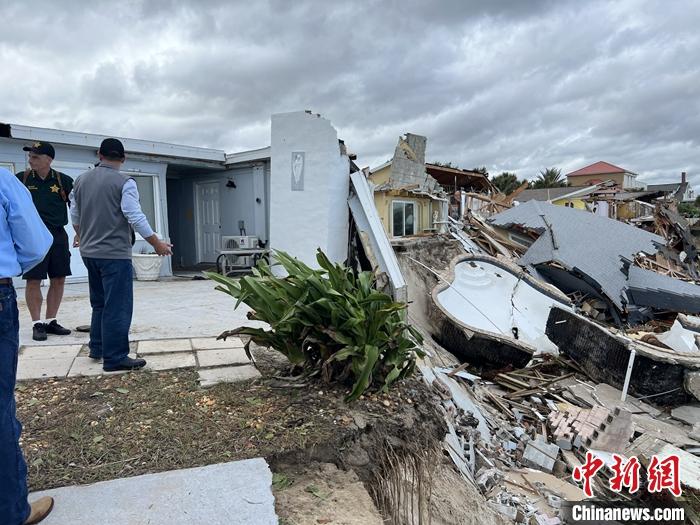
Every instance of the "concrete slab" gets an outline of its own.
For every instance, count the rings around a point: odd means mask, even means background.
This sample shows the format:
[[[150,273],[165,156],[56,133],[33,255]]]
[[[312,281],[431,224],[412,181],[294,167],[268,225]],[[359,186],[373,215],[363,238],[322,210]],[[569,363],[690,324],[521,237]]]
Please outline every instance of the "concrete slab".
[[[246,365],[242,366],[237,366],[203,369],[198,370],[200,386],[204,388],[209,387],[222,382],[236,382],[261,377],[258,371],[253,365]]]
[[[183,353],[161,354],[145,356],[144,358],[147,362],[146,368],[152,370],[165,370],[190,367],[196,367],[195,354],[191,352],[189,353]]]
[[[68,377],[87,376],[95,376],[104,374],[102,362],[101,360],[97,361],[88,357],[77,356],[75,359],[68,373]]]
[[[224,348],[243,348],[244,345],[241,339],[237,337],[230,337],[225,340],[217,340],[215,336],[208,338],[196,338],[192,339],[192,345],[195,350],[217,349]]]
[[[127,373],[128,371],[105,372],[103,369],[103,364],[101,360],[99,362],[88,357],[78,356],[75,359],[68,373],[67,377],[92,376],[107,375],[111,375]],[[136,358],[135,354],[130,354],[129,357]]]
[[[54,377],[66,377],[74,359],[73,357],[63,357],[61,358],[47,358],[25,359],[19,359],[18,363],[17,378],[18,381],[33,379],[38,379]]]
[[[142,340],[209,337],[240,326],[253,326],[266,327],[265,323],[247,320],[246,315],[250,310],[245,304],[234,310],[235,300],[223,293],[214,290],[216,284],[207,280],[180,280],[146,282],[134,281],[134,313],[130,336],[131,340]],[[73,330],[77,326],[90,324],[91,313],[87,283],[66,285],[63,302],[59,314],[59,323]],[[20,345],[42,346],[56,345],[56,339],[51,337],[44,343],[38,344],[31,339],[31,321],[21,290],[18,299],[20,314]],[[70,335],[60,337],[62,344],[81,344],[89,342],[89,334],[72,331]],[[46,295],[47,287],[42,287],[42,292]]]
[[[47,525],[92,525],[99,523],[114,525],[148,524],[153,525],[177,525],[194,524],[227,525],[231,524],[270,525],[277,524],[278,520],[274,508],[274,497],[271,491],[272,475],[264,458],[254,459],[120,479],[83,486],[75,486],[48,490],[30,495],[30,501],[42,496],[53,496],[56,502],[54,510],[43,523]]]
[[[69,358],[73,358],[77,356],[84,345],[62,345],[40,346],[25,346],[20,351],[20,359],[33,359],[37,358],[42,359]]]
[[[198,362],[200,367],[207,367],[231,365],[242,365],[249,364],[250,362],[243,348],[229,348],[224,349],[200,350],[196,352]]]
[[[192,346],[189,339],[163,339],[159,340],[143,340],[138,342],[137,353],[140,355],[159,354],[163,353],[182,352],[187,352],[192,350]]]
[[[694,404],[681,406],[674,409],[671,412],[673,418],[692,426],[696,424],[700,423],[700,404]]]

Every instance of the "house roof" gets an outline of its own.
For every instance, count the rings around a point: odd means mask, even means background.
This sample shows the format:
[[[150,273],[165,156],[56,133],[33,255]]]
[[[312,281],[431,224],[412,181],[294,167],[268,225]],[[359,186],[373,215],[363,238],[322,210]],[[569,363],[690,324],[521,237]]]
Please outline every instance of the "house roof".
[[[532,189],[528,189],[521,192],[515,199],[520,202],[526,202],[531,200],[540,201],[558,200],[573,192],[571,187],[554,187],[556,188]]]
[[[442,166],[426,163],[425,165],[427,173],[437,180],[442,186],[454,186],[456,181],[456,186],[465,187],[470,186],[477,190],[487,190],[491,189],[491,184],[487,176],[479,172]]]
[[[518,195],[515,200],[522,203],[533,200],[538,201],[556,201],[568,198],[574,198],[583,197],[593,193],[603,192],[606,185],[611,182],[607,181],[606,182],[583,187],[562,187],[538,189],[531,189],[525,190]]]
[[[10,139],[16,139],[30,141],[42,140],[56,144],[89,147],[97,150],[102,140],[108,137],[103,135],[28,126],[16,124],[8,124],[0,123],[0,136]],[[221,163],[225,162],[225,152],[221,150],[200,147],[172,144],[168,143],[122,137],[115,137],[121,140],[127,153],[131,153],[213,161]]]
[[[668,183],[664,184],[647,184],[647,190],[653,192],[673,192],[677,191],[681,184],[682,183]]]
[[[610,174],[625,173],[637,175],[623,168],[616,166],[604,161],[599,161],[597,162],[567,174],[566,177],[579,176],[584,176]]]

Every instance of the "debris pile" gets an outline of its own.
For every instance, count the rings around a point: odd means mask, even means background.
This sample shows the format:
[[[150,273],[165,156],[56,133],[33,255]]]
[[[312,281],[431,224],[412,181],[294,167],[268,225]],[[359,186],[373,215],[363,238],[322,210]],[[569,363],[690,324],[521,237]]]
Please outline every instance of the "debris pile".
[[[610,480],[613,474],[614,454],[627,458],[636,456],[645,468],[654,454],[662,458],[677,453],[684,461],[680,482],[684,492],[700,489],[700,446],[698,429],[700,425],[700,405],[681,406],[670,413],[631,397],[622,400],[622,392],[606,384],[595,384],[571,361],[555,356],[534,358],[525,368],[493,370],[479,374],[468,371],[472,367],[466,364],[443,367],[431,366],[428,360],[420,366],[424,379],[440,396],[449,431],[445,439],[445,450],[464,478],[478,488],[494,509],[513,522],[529,524],[560,524],[562,503],[588,499],[586,492],[572,480],[573,471],[584,464],[588,451],[603,459],[604,465],[592,484],[593,498],[607,500],[621,497],[641,505],[648,504],[649,493],[644,490],[618,493],[611,489]]]

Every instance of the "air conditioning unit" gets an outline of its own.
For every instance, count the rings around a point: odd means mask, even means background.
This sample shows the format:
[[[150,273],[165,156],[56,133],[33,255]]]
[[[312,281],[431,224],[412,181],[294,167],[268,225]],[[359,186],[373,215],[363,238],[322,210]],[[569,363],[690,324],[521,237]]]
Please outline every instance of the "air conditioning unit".
[[[258,248],[258,238],[255,236],[238,236],[235,237],[238,248],[243,249],[254,249]]]
[[[254,249],[258,248],[258,238],[255,236],[221,236],[222,245],[222,249],[226,250],[245,249]]]

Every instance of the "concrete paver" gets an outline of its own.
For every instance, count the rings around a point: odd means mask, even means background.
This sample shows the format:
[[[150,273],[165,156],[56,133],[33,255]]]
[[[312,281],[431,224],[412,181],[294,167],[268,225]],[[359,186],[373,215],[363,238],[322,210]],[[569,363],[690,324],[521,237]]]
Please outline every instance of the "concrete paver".
[[[52,496],[55,500],[55,508],[43,523],[47,525],[93,525],[97,524],[124,525],[139,524],[162,525],[206,524],[213,525],[271,525],[279,523],[274,508],[274,497],[271,490],[272,474],[265,460],[260,458],[120,479],[83,486],[74,486],[48,490],[30,495],[30,502],[42,496]]]
[[[237,337],[230,337],[225,340],[217,340],[215,336],[208,338],[196,338],[192,339],[192,345],[195,350],[217,349],[222,348],[243,348],[244,345],[241,339]]]
[[[73,358],[77,356],[83,345],[59,345],[55,346],[31,346],[23,347],[20,352],[20,359],[36,359]]]
[[[78,356],[75,359],[68,373],[68,377],[85,376],[93,376],[102,375],[104,372],[102,368],[102,360],[98,361],[87,357]]]
[[[161,339],[157,340],[150,340],[140,341],[138,344],[137,352],[139,355],[143,355],[178,352],[187,352],[192,350],[192,346],[189,339]]]
[[[222,382],[236,382],[261,377],[259,372],[253,365],[246,365],[242,366],[234,366],[204,369],[198,369],[200,386],[205,387],[209,387]]]
[[[58,358],[38,358],[24,359],[20,358],[18,362],[17,379],[19,381],[33,379],[40,379],[52,377],[66,377],[74,359],[73,357],[60,357]]]
[[[220,349],[200,350],[196,352],[198,362],[200,367],[209,367],[231,365],[242,365],[249,364],[250,362],[243,348],[229,348],[225,349]]]
[[[190,367],[195,367],[196,363],[195,356],[193,352],[187,353],[156,354],[143,357],[147,362],[146,368],[152,370],[165,370]]]
[[[103,369],[103,364],[101,360],[97,361],[88,357],[78,356],[75,359],[68,373],[67,377],[89,376],[110,375],[127,373],[128,371],[105,372]],[[130,354],[129,357],[136,358],[135,354]]]

